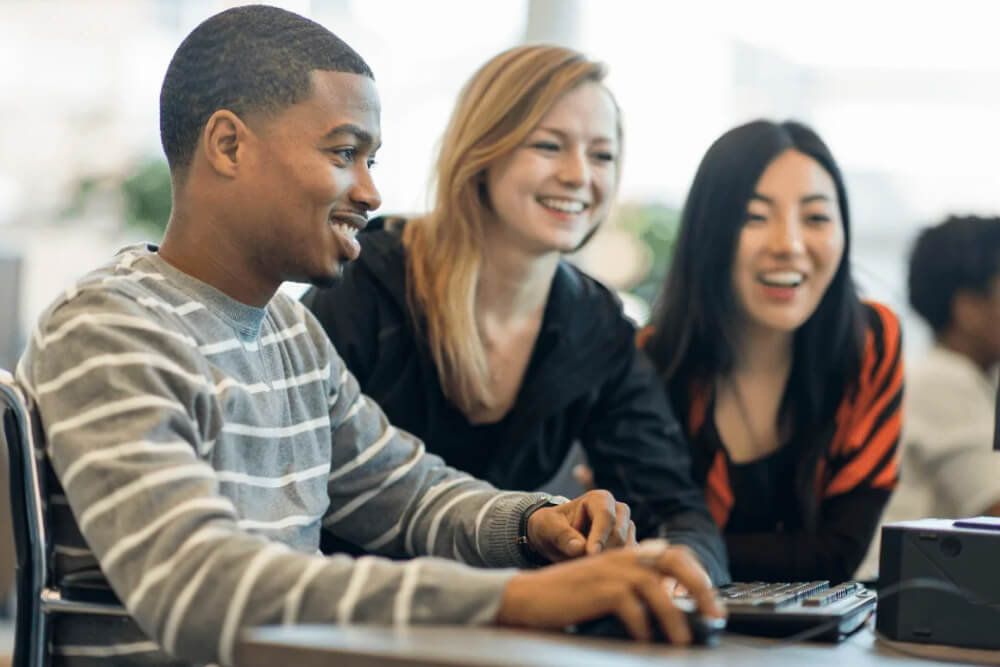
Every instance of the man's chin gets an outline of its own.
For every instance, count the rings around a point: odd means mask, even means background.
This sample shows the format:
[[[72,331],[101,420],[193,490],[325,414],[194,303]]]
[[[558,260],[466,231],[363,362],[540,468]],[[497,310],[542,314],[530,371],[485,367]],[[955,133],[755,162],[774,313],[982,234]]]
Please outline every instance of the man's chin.
[[[326,288],[334,286],[339,280],[343,274],[344,260],[338,260],[332,272],[321,274],[317,274],[309,277],[306,282],[318,288]]]

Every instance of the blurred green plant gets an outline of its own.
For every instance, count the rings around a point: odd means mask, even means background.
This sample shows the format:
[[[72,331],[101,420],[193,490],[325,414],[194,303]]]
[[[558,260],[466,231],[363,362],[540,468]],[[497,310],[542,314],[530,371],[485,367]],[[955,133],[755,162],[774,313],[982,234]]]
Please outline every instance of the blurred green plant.
[[[86,174],[79,178],[67,203],[59,215],[64,219],[73,219],[96,211],[100,214],[119,217],[125,228],[138,232],[149,240],[158,241],[162,236],[170,215],[171,205],[171,184],[169,168],[163,158],[145,158],[123,173]]]
[[[87,202],[100,186],[99,178],[92,176],[87,176],[80,179],[76,184],[70,200],[66,206],[61,212],[62,218],[72,218],[81,215],[86,208]]]
[[[650,260],[648,272],[634,285],[628,291],[652,306],[661,288],[672,259],[680,220],[680,210],[658,203],[623,204],[617,213],[618,223],[624,230],[632,234],[648,253]]]
[[[169,168],[163,159],[147,159],[142,162],[121,182],[120,189],[124,205],[124,221],[127,226],[154,235],[151,240],[158,241],[162,236],[170,215],[171,205],[171,184]]]

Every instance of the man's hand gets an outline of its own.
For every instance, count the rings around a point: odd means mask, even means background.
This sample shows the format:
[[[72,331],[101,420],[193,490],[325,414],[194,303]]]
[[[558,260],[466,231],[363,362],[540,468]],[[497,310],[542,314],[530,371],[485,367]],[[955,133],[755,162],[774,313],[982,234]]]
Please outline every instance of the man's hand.
[[[540,509],[532,514],[527,525],[528,546],[553,563],[589,554],[595,554],[605,549],[635,544],[635,526],[630,517],[630,510],[625,503],[617,502],[608,491],[596,489],[562,505]]]
[[[659,623],[673,644],[690,644],[691,635],[683,612],[676,608],[663,582],[669,576],[688,590],[702,613],[717,617],[725,616],[725,610],[713,593],[709,577],[685,546],[671,546],[643,554],[644,546],[612,550],[598,555],[520,573],[510,580],[504,591],[497,619],[497,624],[542,629],[564,629],[568,626],[609,614],[618,615],[633,638],[647,642],[653,637],[650,622]]]

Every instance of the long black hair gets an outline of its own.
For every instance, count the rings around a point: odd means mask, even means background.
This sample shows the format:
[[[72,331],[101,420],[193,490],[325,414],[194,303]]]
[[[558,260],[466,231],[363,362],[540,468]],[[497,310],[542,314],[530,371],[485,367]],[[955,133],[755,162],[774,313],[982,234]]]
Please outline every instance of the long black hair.
[[[793,444],[801,450],[800,498],[807,502],[816,465],[832,432],[836,410],[846,393],[855,391],[864,342],[863,314],[849,267],[850,235],[849,210],[843,177],[829,149],[814,131],[798,122],[774,122],[759,120],[731,129],[714,142],[701,161],[684,206],[673,260],[653,314],[653,332],[644,347],[664,379],[680,418],[686,422],[693,381],[710,381],[733,370],[737,336],[738,306],[732,285],[732,269],[748,202],[765,167],[786,150],[796,150],[814,159],[829,173],[835,185],[844,232],[844,250],[834,276],[816,310],[795,333],[792,367],[779,412],[779,423],[792,425]],[[815,523],[814,510],[803,517],[807,525]]]

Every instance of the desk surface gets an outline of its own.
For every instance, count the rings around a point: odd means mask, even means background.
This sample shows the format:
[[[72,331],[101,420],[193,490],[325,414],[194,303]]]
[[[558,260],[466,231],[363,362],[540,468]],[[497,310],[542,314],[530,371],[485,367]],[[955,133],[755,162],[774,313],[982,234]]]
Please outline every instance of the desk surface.
[[[241,667],[269,667],[273,665],[363,667],[451,667],[461,665],[480,667],[561,667],[565,665],[584,667],[662,667],[665,657],[673,664],[686,665],[738,664],[742,667],[761,665],[880,667],[912,663],[916,660],[877,641],[868,627],[840,644],[803,643],[783,645],[773,640],[726,634],[717,648],[677,648],[660,644],[638,644],[619,640],[586,638],[560,634],[497,628],[486,628],[427,626],[396,629],[372,626],[292,626],[259,628],[245,634],[237,647],[235,664]],[[952,664],[920,659],[922,665]]]

